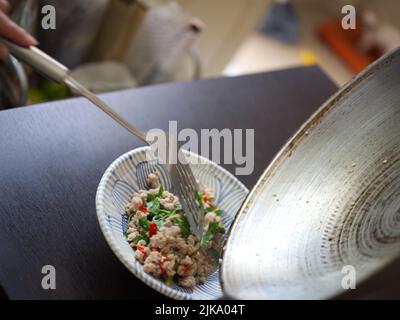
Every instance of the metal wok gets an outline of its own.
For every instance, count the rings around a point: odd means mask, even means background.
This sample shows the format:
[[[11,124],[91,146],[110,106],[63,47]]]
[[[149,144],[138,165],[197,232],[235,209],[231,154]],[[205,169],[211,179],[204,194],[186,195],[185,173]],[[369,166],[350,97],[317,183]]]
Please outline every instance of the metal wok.
[[[382,275],[382,269],[399,257],[400,251],[400,48],[377,61],[347,84],[321,107],[300,129],[279,153],[263,174],[243,205],[235,220],[224,248],[221,275],[224,290],[227,295],[235,298],[258,299],[319,299],[337,296],[355,285],[356,289],[372,276]]]

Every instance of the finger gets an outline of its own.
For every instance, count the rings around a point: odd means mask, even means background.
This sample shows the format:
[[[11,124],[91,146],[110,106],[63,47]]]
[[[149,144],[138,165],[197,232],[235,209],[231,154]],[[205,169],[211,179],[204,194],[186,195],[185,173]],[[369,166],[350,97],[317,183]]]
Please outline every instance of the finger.
[[[10,7],[8,1],[4,0],[0,0],[0,11],[7,13],[8,12]]]
[[[14,42],[19,45],[26,47],[38,44],[37,40],[26,32],[26,31],[13,22],[5,13],[0,11],[0,35]]]
[[[4,60],[8,55],[9,53],[7,48],[2,44],[0,44],[0,60]]]

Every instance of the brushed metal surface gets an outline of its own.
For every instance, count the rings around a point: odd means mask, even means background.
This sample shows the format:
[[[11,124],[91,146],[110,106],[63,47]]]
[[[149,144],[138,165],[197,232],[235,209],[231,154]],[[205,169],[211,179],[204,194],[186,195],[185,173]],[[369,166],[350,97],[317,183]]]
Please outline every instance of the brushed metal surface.
[[[347,84],[325,103],[301,128],[278,154],[266,170],[244,203],[236,218],[225,246],[221,271],[221,277],[226,294],[236,298],[269,299],[315,299],[332,297],[343,292],[342,282],[346,274],[342,273],[344,266],[350,265],[354,267],[357,285],[399,256],[400,250],[400,48],[376,62]]]

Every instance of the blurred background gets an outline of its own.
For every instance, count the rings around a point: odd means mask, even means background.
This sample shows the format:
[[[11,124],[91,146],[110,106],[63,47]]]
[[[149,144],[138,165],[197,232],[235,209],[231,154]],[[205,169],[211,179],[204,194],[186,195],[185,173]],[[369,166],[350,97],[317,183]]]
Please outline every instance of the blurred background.
[[[204,78],[222,76],[234,76],[300,66],[318,64],[338,86],[342,85],[384,53],[400,45],[400,1],[395,0],[194,0],[37,0],[9,0],[12,6],[11,15],[14,20],[38,38],[40,48],[70,68],[74,76],[85,85],[97,93],[176,81],[189,81]],[[0,109],[71,97],[66,86],[53,83],[45,79],[10,56],[6,61],[0,62]],[[351,4],[356,10],[356,29],[345,30],[341,27],[342,7]],[[56,29],[43,29],[41,25],[44,15],[42,7],[51,4],[56,10]]]

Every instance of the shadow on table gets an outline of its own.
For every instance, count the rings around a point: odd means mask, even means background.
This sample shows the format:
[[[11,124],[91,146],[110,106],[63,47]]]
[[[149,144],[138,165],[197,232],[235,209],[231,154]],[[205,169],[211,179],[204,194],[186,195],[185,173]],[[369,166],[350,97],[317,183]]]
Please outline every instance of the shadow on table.
[[[9,299],[4,290],[0,285],[0,300],[7,300]]]

